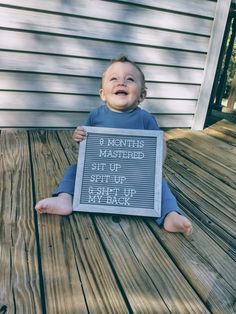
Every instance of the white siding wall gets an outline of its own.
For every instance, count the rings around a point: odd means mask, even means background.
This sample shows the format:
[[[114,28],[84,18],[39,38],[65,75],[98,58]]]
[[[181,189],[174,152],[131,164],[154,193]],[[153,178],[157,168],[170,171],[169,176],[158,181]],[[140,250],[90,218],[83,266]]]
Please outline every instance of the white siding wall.
[[[119,1],[73,0],[68,1],[56,0],[44,1],[30,0],[26,1],[8,0],[0,2],[0,127],[72,127],[83,124],[89,111],[101,104],[98,95],[100,77],[109,60],[121,54],[125,54],[139,64],[146,76],[148,91],[148,97],[143,104],[144,108],[156,115],[159,125],[163,127],[188,127],[199,128],[203,126],[215,70],[229,7],[230,0],[209,1],[205,0],[141,0]]]

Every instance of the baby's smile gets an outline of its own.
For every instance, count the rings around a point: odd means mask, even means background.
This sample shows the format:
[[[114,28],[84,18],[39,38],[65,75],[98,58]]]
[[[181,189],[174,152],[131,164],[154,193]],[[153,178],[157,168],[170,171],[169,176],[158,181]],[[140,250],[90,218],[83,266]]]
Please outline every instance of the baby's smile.
[[[124,90],[120,89],[119,91],[118,89],[115,93],[115,95],[125,95],[125,96],[129,94]]]

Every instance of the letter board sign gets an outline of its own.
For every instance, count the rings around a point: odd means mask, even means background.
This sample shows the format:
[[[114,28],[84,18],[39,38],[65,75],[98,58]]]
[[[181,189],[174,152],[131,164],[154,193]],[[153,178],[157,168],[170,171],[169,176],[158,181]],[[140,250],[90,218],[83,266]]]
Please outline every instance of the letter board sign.
[[[84,127],[87,133],[87,137],[80,144],[77,168],[73,206],[74,211],[106,213],[155,217],[160,217],[161,209],[162,173],[163,147],[163,132],[161,131],[106,128],[94,127]]]

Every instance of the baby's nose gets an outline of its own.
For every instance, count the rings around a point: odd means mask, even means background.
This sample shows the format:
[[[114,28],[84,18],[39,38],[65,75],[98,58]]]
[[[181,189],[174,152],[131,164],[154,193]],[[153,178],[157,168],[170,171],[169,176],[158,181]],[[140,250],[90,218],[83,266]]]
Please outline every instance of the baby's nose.
[[[127,82],[123,79],[119,79],[118,84],[120,86],[124,86],[126,83]]]

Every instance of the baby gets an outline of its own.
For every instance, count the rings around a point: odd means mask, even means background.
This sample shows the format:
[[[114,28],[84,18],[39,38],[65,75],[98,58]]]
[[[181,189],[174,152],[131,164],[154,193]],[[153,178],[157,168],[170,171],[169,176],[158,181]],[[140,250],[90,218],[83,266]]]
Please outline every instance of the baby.
[[[159,128],[155,118],[149,113],[138,106],[146,97],[145,77],[143,73],[137,65],[126,57],[124,56],[117,59],[113,59],[103,74],[101,85],[99,92],[101,99],[106,103],[91,112],[86,123],[87,126],[133,129],[137,129],[158,130]],[[68,215],[72,213],[72,208],[76,171],[76,165],[72,165],[66,171],[64,176],[52,197],[41,200],[36,204],[35,209],[40,213],[44,213],[62,215]],[[188,235],[192,234],[192,224],[185,216],[181,215],[175,197],[171,192],[166,181],[162,179],[162,210],[161,217],[156,219],[157,225],[163,225],[164,229],[169,232],[179,232]],[[78,143],[84,140],[86,136],[85,130],[81,127],[77,127],[73,135],[73,139]]]

